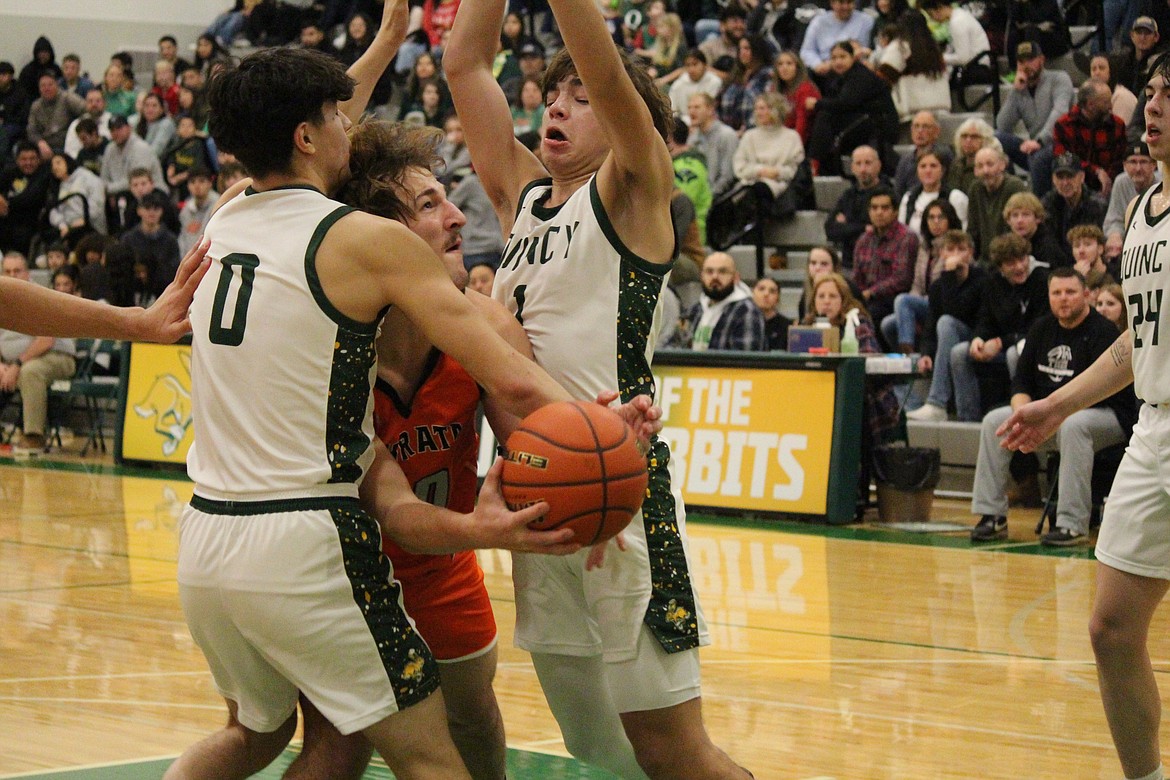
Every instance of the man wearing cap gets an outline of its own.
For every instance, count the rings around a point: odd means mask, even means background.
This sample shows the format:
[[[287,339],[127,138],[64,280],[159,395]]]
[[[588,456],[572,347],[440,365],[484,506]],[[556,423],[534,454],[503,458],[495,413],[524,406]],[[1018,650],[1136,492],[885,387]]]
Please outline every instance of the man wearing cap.
[[[7,162],[13,145],[24,138],[31,102],[29,97],[15,78],[14,66],[9,61],[0,61],[0,166]]]
[[[1166,48],[1160,34],[1163,29],[1152,15],[1141,15],[1135,21],[1130,30],[1128,43],[1123,45],[1113,64],[1115,70],[1117,83],[1122,84],[1139,96],[1143,95],[1146,83],[1149,79],[1149,68],[1156,56]],[[1164,10],[1170,10],[1170,5],[1164,0],[1158,0]]]
[[[500,83],[510,103],[517,103],[521,86],[526,78],[534,78],[540,81],[546,67],[545,52],[543,46],[534,40],[528,40],[521,45],[515,53],[520,71],[520,76]]]
[[[101,171],[101,178],[106,187],[109,203],[109,209],[115,209],[118,197],[129,192],[130,186],[130,172],[138,168],[144,168],[150,171],[152,180],[156,187],[166,192],[167,187],[159,159],[147,142],[132,131],[125,117],[114,115],[109,122],[111,141],[107,146],[103,156]]]
[[[1074,100],[1074,88],[1070,77],[1063,71],[1045,69],[1045,56],[1036,42],[1024,41],[1016,47],[1017,69],[1012,91],[996,117],[997,137],[1012,162],[1032,172],[1034,181],[1041,179],[1047,182],[1048,172],[1044,157],[1039,159],[1037,153],[1051,144],[1053,128],[1058,118],[1067,112]],[[1023,123],[1029,136],[1026,140],[1015,134],[1018,123]],[[1040,170],[1033,170],[1032,161],[1038,161]]]
[[[1108,85],[1101,81],[1089,80],[1078,91],[1076,104],[1064,115],[1057,120],[1053,128],[1053,153],[1057,156],[1070,152],[1078,156],[1090,188],[1100,191],[1107,197],[1111,190],[1113,178],[1121,172],[1126,148],[1125,124],[1112,113],[1112,94]],[[1033,188],[1040,183],[1033,180]]]
[[[1140,142],[1129,147],[1123,165],[1125,170],[1115,178],[1103,226],[1103,231],[1106,237],[1106,259],[1112,259],[1120,256],[1123,244],[1125,214],[1129,203],[1147,191],[1161,176],[1146,144]]]
[[[1096,193],[1085,186],[1086,178],[1082,162],[1074,153],[1066,152],[1056,158],[1053,168],[1052,181],[1053,189],[1043,197],[1042,204],[1048,215],[1046,219],[1064,255],[1071,261],[1072,257],[1072,248],[1067,237],[1069,229],[1077,225],[1089,225],[1101,227],[1107,210],[1107,203],[1104,196]]]

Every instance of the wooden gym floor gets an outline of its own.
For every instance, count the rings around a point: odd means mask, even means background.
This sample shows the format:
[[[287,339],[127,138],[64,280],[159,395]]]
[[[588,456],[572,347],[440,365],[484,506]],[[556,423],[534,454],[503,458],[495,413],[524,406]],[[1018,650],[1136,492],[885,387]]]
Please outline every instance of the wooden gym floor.
[[[696,581],[715,643],[702,651],[705,719],[714,740],[760,778],[1121,778],[1100,705],[1086,627],[1094,589],[1094,564],[1089,548],[1055,554],[1038,547],[1031,532],[1035,511],[1013,513],[1011,541],[973,549],[965,534],[908,534],[871,526],[832,528],[802,523],[714,522],[695,513],[689,525]],[[172,756],[221,725],[225,711],[179,611],[175,584],[175,522],[192,486],[174,473],[132,472],[86,462],[0,460],[0,734],[0,778],[158,778]],[[513,778],[531,779],[604,777],[568,759],[526,655],[511,646],[514,615],[508,555],[488,550],[481,555],[501,631],[501,660],[496,686],[507,726]],[[1155,622],[1151,650],[1161,677],[1170,665],[1170,637],[1165,610]],[[935,520],[972,521],[963,503],[936,502]],[[366,777],[389,777],[373,766]],[[279,777],[275,766],[260,776]]]

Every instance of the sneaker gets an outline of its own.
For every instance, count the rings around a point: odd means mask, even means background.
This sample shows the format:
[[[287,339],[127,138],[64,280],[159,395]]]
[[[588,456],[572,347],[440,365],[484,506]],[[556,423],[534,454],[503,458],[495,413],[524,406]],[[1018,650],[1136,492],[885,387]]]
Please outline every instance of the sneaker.
[[[21,438],[20,443],[13,448],[13,455],[20,457],[29,457],[42,454],[46,448],[46,440],[43,434],[24,434]]]
[[[1090,538],[1085,534],[1081,533],[1062,527],[1058,527],[1041,536],[1040,545],[1051,547],[1066,547],[1077,546],[1088,542]]]
[[[1008,535],[1007,518],[1002,516],[984,515],[970,533],[971,540],[977,542],[1001,540],[1006,539]]]
[[[906,413],[906,419],[923,422],[941,422],[947,420],[947,413],[944,408],[928,402],[921,407],[915,410]]]

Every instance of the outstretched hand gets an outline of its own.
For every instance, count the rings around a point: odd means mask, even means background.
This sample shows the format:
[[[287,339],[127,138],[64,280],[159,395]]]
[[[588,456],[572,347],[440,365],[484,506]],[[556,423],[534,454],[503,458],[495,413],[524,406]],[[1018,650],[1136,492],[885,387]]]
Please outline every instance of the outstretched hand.
[[[474,512],[474,519],[477,529],[477,548],[495,548],[521,552],[563,555],[574,553],[581,549],[581,544],[571,541],[575,534],[570,527],[551,530],[533,530],[527,526],[548,512],[550,506],[544,501],[514,512],[508,509],[500,490],[503,459],[498,456],[485,477]]]
[[[211,264],[211,260],[206,255],[211,242],[206,237],[190,249],[180,264],[175,278],[166,288],[160,297],[142,315],[142,340],[171,344],[191,331],[188,313],[195,292]]]
[[[651,439],[662,430],[662,409],[654,404],[652,398],[648,395],[643,394],[634,397],[628,402],[612,409],[621,416],[633,431],[638,441],[639,451],[644,454],[648,453]],[[599,405],[607,407],[620,396],[617,391],[603,391],[597,395],[596,401]]]
[[[1011,416],[997,429],[996,434],[1002,438],[1000,445],[1006,449],[1029,453],[1034,451],[1057,431],[1064,418],[1060,413],[1055,410],[1049,399],[1040,399],[1026,404],[1013,412]]]

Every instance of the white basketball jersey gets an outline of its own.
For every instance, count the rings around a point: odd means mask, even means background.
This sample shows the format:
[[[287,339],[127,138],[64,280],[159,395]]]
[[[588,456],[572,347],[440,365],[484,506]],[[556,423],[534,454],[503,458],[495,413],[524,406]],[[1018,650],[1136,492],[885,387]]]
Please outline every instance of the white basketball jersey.
[[[251,500],[313,496],[357,495],[357,485],[372,459],[372,389],[376,368],[375,341],[378,323],[357,323],[340,314],[325,297],[316,274],[315,254],[331,225],[353,210],[308,187],[288,187],[258,193],[250,189],[223,206],[209,221],[204,234],[212,241],[207,255],[216,259],[196,292],[191,312],[193,332],[192,391],[195,442],[188,456],[188,470],[199,494],[209,499]]]
[[[618,389],[624,402],[637,393],[652,393],[651,362],[661,309],[659,302],[670,266],[651,263],[631,253],[618,238],[603,208],[593,177],[557,209],[540,205],[551,191],[551,179],[532,181],[521,194],[516,221],[509,236],[493,288],[493,297],[505,304],[522,323],[531,343],[538,363],[576,399],[592,401],[599,391]]]
[[[1159,181],[1138,200],[1125,237],[1121,265],[1122,285],[1126,300],[1127,313],[1133,333],[1134,350],[1132,360],[1136,395],[1143,401],[1156,405],[1170,402],[1170,326],[1166,334],[1161,334],[1160,319],[1166,290],[1170,285],[1170,210],[1155,217],[1150,216],[1151,197],[1167,185]]]

